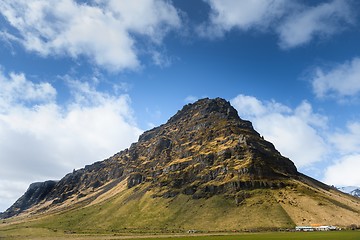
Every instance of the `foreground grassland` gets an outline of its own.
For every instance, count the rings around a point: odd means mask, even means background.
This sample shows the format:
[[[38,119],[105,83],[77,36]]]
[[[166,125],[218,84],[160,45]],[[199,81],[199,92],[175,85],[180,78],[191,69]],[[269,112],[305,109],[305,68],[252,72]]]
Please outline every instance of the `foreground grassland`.
[[[275,232],[253,233],[248,233],[226,234],[227,233],[208,235],[202,234],[196,234],[192,235],[188,234],[182,235],[129,235],[112,234],[110,235],[106,234],[92,235],[67,233],[56,233],[43,229],[36,229],[28,228],[26,229],[9,230],[0,229],[0,239],[18,240],[23,239],[33,240],[37,239],[42,240],[63,240],[67,239],[78,240],[83,240],[87,239],[92,240],[105,240],[128,239],[134,239],[132,240],[140,239],[145,240],[147,239],[152,240],[156,239],[169,240],[277,240],[279,239],[294,240],[360,240],[360,231],[349,231],[327,232]]]

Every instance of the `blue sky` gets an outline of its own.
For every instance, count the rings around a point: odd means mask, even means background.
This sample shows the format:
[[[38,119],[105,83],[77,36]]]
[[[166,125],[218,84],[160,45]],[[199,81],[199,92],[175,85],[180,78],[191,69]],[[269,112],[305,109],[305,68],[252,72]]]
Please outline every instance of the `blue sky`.
[[[26,189],[31,182],[58,179],[74,169],[104,159],[129,146],[143,131],[163,123],[185,104],[204,97],[221,97],[229,100],[238,111],[241,118],[251,120],[256,130],[275,145],[280,152],[294,161],[299,170],[328,184],[360,186],[360,56],[360,4],[353,0],[304,1],[300,0],[226,0],[222,1],[202,0],[140,0],[136,1],[96,0],[83,1],[67,0],[25,0],[14,1],[3,0],[0,5],[0,212],[10,206]]]

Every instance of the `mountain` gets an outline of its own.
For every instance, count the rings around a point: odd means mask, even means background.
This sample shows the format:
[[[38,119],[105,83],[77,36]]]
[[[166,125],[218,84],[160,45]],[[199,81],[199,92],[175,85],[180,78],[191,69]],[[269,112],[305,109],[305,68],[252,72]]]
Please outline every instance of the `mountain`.
[[[359,200],[298,172],[293,162],[279,153],[271,143],[265,140],[252,126],[251,122],[241,119],[235,109],[225,100],[220,98],[212,99],[206,98],[185,106],[172,117],[165,124],[145,132],[128,148],[103,161],[97,162],[68,174],[59,181],[50,181],[32,184],[23,196],[0,217],[11,218],[17,221],[32,219],[31,226],[41,228],[91,232],[100,230],[117,232],[123,231],[179,231],[186,229],[197,229],[209,231],[255,229],[284,228],[313,223],[344,226],[360,222],[360,204]]]
[[[358,197],[360,197],[360,188],[358,188],[350,192],[351,195]]]
[[[353,196],[360,197],[360,187],[351,186],[348,186],[344,187],[339,187],[338,189],[343,192],[346,193],[347,193]]]

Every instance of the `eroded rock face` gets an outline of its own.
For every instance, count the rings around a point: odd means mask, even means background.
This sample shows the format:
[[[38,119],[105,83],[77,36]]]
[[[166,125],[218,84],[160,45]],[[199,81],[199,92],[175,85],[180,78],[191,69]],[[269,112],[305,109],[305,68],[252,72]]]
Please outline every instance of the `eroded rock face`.
[[[75,195],[90,189],[96,189],[115,179],[127,179],[127,187],[132,188],[147,181],[155,197],[173,197],[180,193],[190,195],[194,198],[208,197],[217,194],[226,194],[234,196],[243,189],[266,188],[279,188],[286,185],[286,180],[297,175],[297,169],[291,161],[280,154],[271,143],[263,139],[253,128],[251,122],[243,120],[239,117],[236,110],[224,99],[216,99],[203,99],[191,104],[186,105],[164,124],[158,127],[143,133],[137,143],[133,143],[130,148],[120,152],[106,160],[92,164],[67,175],[42,194],[40,198],[23,197],[29,201],[22,207],[13,207],[6,217],[19,213],[28,207],[39,203],[44,200],[53,201],[53,204],[58,204]]]

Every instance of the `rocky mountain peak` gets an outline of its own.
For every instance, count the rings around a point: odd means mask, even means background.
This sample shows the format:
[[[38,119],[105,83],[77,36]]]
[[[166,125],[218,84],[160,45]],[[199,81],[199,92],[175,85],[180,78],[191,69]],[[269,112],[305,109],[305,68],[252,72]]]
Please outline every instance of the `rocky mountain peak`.
[[[210,98],[205,98],[186,105],[167,121],[167,123],[146,132],[139,137],[139,142],[146,141],[152,138],[158,137],[161,135],[166,138],[165,133],[192,133],[190,136],[196,133],[203,133],[202,136],[209,133],[211,134],[217,131],[222,131],[231,125],[238,125],[238,127],[254,131],[251,122],[243,120],[240,118],[235,108],[232,107],[229,102],[221,98],[209,99]],[[179,135],[171,137],[179,138]]]
[[[172,117],[169,119],[168,123],[175,122],[181,120],[187,120],[190,118],[194,119],[195,118],[206,118],[212,115],[214,115],[220,118],[239,120],[239,117],[236,109],[231,106],[229,102],[221,98],[209,99],[210,98],[206,98],[198,100],[194,103],[187,104]]]

